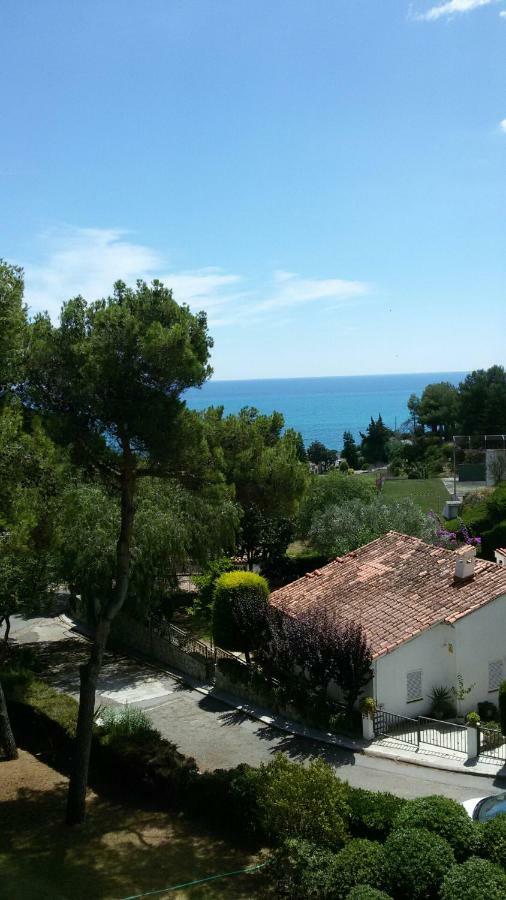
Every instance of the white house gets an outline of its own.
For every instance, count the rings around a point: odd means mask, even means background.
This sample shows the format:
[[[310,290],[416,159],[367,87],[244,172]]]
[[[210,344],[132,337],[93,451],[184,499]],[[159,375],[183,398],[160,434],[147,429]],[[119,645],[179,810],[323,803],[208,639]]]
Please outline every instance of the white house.
[[[433,687],[457,685],[457,675],[462,675],[465,687],[474,686],[463,702],[462,712],[474,709],[479,701],[497,702],[499,684],[506,678],[506,566],[478,559],[474,547],[465,546],[456,551],[449,551],[395,532],[390,533],[276,591],[271,596],[271,603],[293,617],[323,604],[326,612],[341,620],[361,623],[372,648],[374,679],[368,691],[386,711],[412,717],[427,714],[431,706],[430,695]]]

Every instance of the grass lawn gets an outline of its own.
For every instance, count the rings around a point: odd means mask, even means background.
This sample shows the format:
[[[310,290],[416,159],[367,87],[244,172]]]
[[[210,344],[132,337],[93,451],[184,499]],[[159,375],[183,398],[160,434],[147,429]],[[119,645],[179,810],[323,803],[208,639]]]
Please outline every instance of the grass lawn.
[[[430,479],[413,479],[385,480],[381,496],[386,500],[396,501],[409,496],[425,513],[431,510],[440,515],[446,502],[450,497],[440,477]]]
[[[63,824],[67,779],[22,750],[18,761],[8,762],[0,760],[0,895],[3,900],[116,900],[219,873],[236,870],[260,862],[261,858],[191,825],[177,815],[109,802],[89,792],[86,824],[80,828],[70,829]],[[222,879],[194,888],[156,894],[159,899],[196,900],[242,900],[269,896],[270,880],[268,867],[258,872]]]

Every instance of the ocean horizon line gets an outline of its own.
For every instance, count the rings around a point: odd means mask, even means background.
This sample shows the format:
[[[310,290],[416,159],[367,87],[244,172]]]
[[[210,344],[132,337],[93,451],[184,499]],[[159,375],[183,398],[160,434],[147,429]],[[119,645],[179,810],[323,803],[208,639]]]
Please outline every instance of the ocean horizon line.
[[[252,378],[210,378],[203,384],[218,384],[274,381],[307,381],[312,380],[317,381],[341,378],[381,378],[415,376],[426,376],[435,375],[439,376],[448,375],[461,375],[466,376],[470,370],[449,370],[445,371],[419,371],[358,374],[334,375],[306,376],[263,376]],[[190,390],[200,390],[203,385],[198,388],[193,388]]]

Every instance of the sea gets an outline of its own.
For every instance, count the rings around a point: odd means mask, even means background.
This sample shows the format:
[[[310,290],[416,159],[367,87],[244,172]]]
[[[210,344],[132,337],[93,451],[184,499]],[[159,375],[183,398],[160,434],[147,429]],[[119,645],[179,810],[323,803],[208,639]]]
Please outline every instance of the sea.
[[[361,432],[365,431],[371,418],[381,415],[386,425],[393,429],[401,426],[408,418],[407,402],[411,394],[421,395],[428,383],[446,381],[456,385],[465,378],[466,372],[437,373],[264,379],[248,380],[211,380],[198,389],[186,391],[185,398],[189,407],[198,410],[213,406],[223,406],[226,414],[237,413],[242,407],[254,407],[264,414],[276,410],[283,414],[286,426],[301,432],[306,448],[315,439],[334,449],[342,449],[344,431],[349,430],[359,441]]]

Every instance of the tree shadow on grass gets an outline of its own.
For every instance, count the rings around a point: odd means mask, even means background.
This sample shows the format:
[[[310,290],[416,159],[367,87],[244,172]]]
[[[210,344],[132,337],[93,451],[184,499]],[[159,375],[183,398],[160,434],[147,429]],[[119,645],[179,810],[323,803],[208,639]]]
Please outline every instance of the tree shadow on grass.
[[[66,785],[60,785],[49,791],[19,789],[17,799],[0,804],[0,880],[2,900],[113,900],[178,884],[221,872],[233,871],[259,861],[242,849],[233,847],[226,840],[210,836],[205,830],[175,815],[122,804],[114,804],[92,795],[88,801],[87,819],[82,827],[70,829],[63,822],[66,798]],[[246,874],[192,888],[191,898],[246,898],[268,896],[270,888],[268,869],[255,875]],[[166,895],[181,898],[191,895],[185,891]]]

